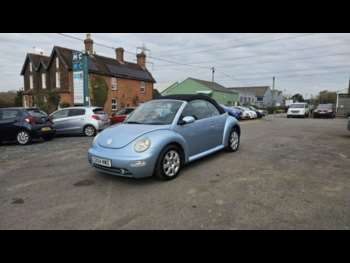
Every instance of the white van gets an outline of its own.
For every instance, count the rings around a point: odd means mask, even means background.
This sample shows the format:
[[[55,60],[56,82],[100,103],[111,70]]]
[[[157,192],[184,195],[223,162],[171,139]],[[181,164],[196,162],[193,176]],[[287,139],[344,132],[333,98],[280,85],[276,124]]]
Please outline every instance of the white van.
[[[304,117],[309,117],[310,111],[309,107],[307,103],[294,103],[290,105],[287,112],[287,118],[294,117],[301,117],[306,118]]]

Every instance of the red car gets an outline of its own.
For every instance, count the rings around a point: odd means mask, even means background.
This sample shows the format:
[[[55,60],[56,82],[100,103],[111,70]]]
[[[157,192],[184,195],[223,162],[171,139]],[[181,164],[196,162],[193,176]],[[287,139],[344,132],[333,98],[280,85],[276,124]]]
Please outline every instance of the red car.
[[[134,108],[125,108],[117,112],[111,114],[113,115],[110,118],[110,124],[114,124],[123,122],[128,116],[128,115],[134,111]]]

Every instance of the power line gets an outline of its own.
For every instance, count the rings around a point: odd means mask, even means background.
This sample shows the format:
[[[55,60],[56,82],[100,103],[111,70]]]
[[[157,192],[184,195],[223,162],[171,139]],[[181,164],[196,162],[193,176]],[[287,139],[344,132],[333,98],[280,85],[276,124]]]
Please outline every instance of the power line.
[[[199,50],[200,51],[192,51],[191,54],[196,54],[210,51],[219,52],[223,51],[223,50],[239,48],[241,47],[254,46],[261,45],[274,42],[279,41],[304,37],[312,35],[318,34],[320,33],[308,33],[306,34],[300,35],[287,37],[283,38],[272,39],[264,41],[259,42],[247,43],[236,45],[220,48]],[[180,53],[176,53],[169,56],[175,56],[183,54],[187,54],[187,52],[185,52]]]

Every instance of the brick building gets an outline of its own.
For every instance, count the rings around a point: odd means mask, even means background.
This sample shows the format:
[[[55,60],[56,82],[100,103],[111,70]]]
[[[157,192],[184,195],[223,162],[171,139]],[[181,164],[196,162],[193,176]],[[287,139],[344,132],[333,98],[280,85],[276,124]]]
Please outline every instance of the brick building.
[[[94,52],[93,45],[93,41],[88,34],[84,42],[85,46],[85,51],[88,55],[89,89],[91,91],[91,84],[97,77],[104,79],[108,87],[107,98],[104,107],[106,112],[110,113],[121,108],[137,106],[138,104],[152,99],[153,95],[153,85],[155,81],[153,77],[146,67],[146,55],[142,52],[136,55],[137,63],[128,62],[124,60],[124,51],[122,47],[115,50],[116,58],[111,58],[98,55]],[[27,54],[21,73],[24,79],[24,90],[23,103],[25,107],[35,106],[40,98],[46,102],[49,91],[56,91],[60,96],[60,104],[65,104],[74,105],[73,71],[72,70],[72,55],[75,50],[62,47],[55,46],[52,51],[50,56],[45,56],[42,54]]]

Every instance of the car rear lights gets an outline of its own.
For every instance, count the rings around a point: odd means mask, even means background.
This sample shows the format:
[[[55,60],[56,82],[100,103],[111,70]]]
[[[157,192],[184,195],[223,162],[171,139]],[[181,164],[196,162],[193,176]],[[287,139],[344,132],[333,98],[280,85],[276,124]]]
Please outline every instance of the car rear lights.
[[[28,116],[30,117],[27,117],[24,119],[26,123],[27,122],[29,124],[35,124],[35,121],[33,117],[32,116]]]
[[[97,115],[92,115],[91,117],[96,120],[100,120],[100,117]]]

